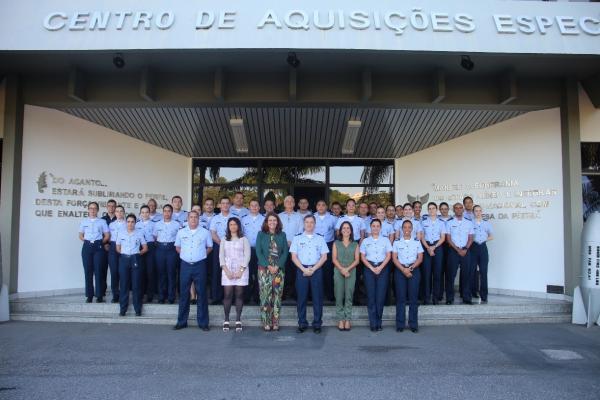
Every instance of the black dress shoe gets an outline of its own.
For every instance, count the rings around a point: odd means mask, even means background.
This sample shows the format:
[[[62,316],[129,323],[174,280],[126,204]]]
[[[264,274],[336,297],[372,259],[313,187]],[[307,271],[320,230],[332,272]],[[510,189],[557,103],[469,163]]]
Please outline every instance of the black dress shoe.
[[[211,305],[221,305],[221,301],[217,300],[213,300],[211,303]]]
[[[403,332],[404,328],[400,327],[398,328],[396,328],[396,332]]]
[[[478,299],[481,297],[479,295],[475,294],[474,295],[473,293],[472,298]]]
[[[303,327],[299,326],[296,331],[297,333],[301,333],[305,332],[306,328],[307,327]]]
[[[136,317],[140,317],[142,315],[141,312],[136,312],[135,315]]]
[[[438,305],[438,301],[437,300],[433,300],[432,304],[433,302],[433,305]]]
[[[453,303],[453,301],[447,300],[446,303],[446,305],[452,305]]]
[[[370,327],[371,332],[376,332],[377,330],[377,328],[375,327]]]
[[[113,298],[111,301],[111,303],[119,303],[119,298]]]
[[[124,311],[122,311],[118,314],[121,316],[125,316],[126,314],[126,312]]]
[[[207,332],[211,329],[207,326],[203,326],[205,327],[201,327],[201,330],[205,332]]]
[[[157,301],[159,302],[157,303],[161,304],[165,304],[165,300],[163,299]]]
[[[91,297],[87,297],[86,299],[86,303],[92,303],[93,298]]]
[[[321,327],[315,327],[314,326],[313,331],[315,334],[320,334],[321,332]]]
[[[105,302],[103,298],[104,297],[98,297],[96,301],[98,303],[103,303]]]
[[[411,332],[416,333],[418,333],[418,328],[410,328]]]
[[[168,300],[169,304],[174,304],[174,300],[169,300],[169,302]]]
[[[197,299],[192,299],[190,302],[191,305],[196,305],[197,303]]]
[[[375,329],[378,331],[382,331],[382,327],[380,326],[379,326]]]
[[[483,298],[481,301],[481,304],[487,304],[488,303],[487,299],[484,300]]]
[[[188,327],[186,326],[188,325],[182,325],[176,324],[173,328],[173,330],[180,330]]]
[[[148,298],[146,301],[147,304],[150,304],[154,301],[153,300],[152,298]]]
[[[473,302],[470,300],[463,300],[463,304],[472,305],[473,305]]]

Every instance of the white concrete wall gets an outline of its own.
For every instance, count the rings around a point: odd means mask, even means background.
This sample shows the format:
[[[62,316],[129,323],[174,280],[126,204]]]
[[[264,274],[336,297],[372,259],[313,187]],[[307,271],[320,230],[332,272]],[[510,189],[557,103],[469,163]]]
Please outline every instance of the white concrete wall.
[[[495,238],[490,244],[489,287],[503,293],[541,295],[546,292],[546,285],[564,285],[563,248],[562,173],[561,166],[560,117],[558,108],[530,113],[481,130],[462,137],[396,160],[396,204],[407,202],[407,195],[429,195],[429,201],[446,201],[450,204],[461,201],[464,195],[471,195],[477,203],[482,205],[485,213],[493,213],[495,217],[491,221],[495,230]],[[511,187],[479,188],[477,184],[494,182],[509,181]],[[500,204],[509,208],[492,208]],[[547,189],[552,194],[542,195]],[[537,189],[541,192],[527,192]]]
[[[191,194],[191,160],[187,158],[58,111],[34,106],[26,106],[24,122],[22,186],[18,283],[18,292],[57,291],[84,287],[84,280],[80,253],[81,245],[77,232],[81,217],[73,216],[59,216],[60,212],[80,213],[88,210],[85,205],[70,205],[69,201],[96,201],[105,202],[111,197],[126,205],[126,212],[134,212],[152,196],[159,195],[159,203],[164,203],[177,193],[183,196],[185,206],[189,205]],[[89,195],[89,191],[103,191],[126,192],[134,199],[126,197]],[[83,190],[82,195],[60,194],[59,189]],[[39,187],[43,171],[46,175],[46,187]],[[79,182],[70,179],[94,179],[97,183]],[[105,209],[101,203],[101,212]]]
[[[600,142],[600,109],[596,109],[593,105],[586,92],[580,86],[579,91],[580,123],[581,133],[581,142]]]

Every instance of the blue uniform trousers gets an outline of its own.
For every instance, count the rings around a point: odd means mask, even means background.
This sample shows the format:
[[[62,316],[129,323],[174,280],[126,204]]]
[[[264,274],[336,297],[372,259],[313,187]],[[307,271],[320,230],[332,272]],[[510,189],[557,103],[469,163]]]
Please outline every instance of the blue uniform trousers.
[[[423,262],[419,269],[421,269],[421,286],[423,295],[423,299],[426,305],[432,301],[432,296],[435,301],[442,297],[442,286],[443,251],[442,247],[439,247],[434,250],[434,254],[433,258],[425,249],[424,254]],[[436,244],[434,243],[428,243],[431,246]]]
[[[152,301],[157,289],[157,272],[155,259],[156,247],[156,242],[148,242],[147,244],[148,250],[145,254],[141,256],[142,272],[142,295],[146,294],[148,303]]]
[[[137,313],[141,313],[142,303],[142,296],[143,294],[141,289],[142,275],[142,269],[139,254],[129,255],[125,255],[121,254],[119,261],[120,293],[119,303],[120,301],[120,311],[123,313],[127,311],[129,300],[129,286],[132,290],[132,300],[135,312]]]
[[[156,254],[155,258],[159,284],[159,294],[158,292],[159,301],[164,301],[167,297],[170,302],[174,302],[175,298],[176,280],[176,267],[178,259],[178,255],[175,249],[174,243],[165,243],[157,242]]]
[[[248,267],[249,271],[249,282],[245,289],[244,299],[247,304],[250,300],[254,300],[256,303],[260,303],[259,291],[258,276],[258,262],[255,247],[251,247],[251,256]]]
[[[112,241],[111,240],[108,255],[108,264],[110,269],[111,281],[111,288],[113,299],[119,299],[119,288],[120,290],[119,281],[119,255],[116,251],[116,242]]]
[[[461,274],[460,279],[463,283],[460,289],[464,301],[471,301],[471,288],[470,283],[472,278],[470,256],[469,250],[463,258],[452,248],[450,247],[448,257],[448,270],[446,273],[446,297],[447,301],[454,301],[454,281],[459,267],[460,265]]]
[[[418,328],[418,300],[419,284],[421,276],[420,268],[415,269],[412,273],[412,277],[408,278],[396,268],[394,269],[396,293],[396,328],[404,328],[405,326],[406,309],[405,308],[407,295],[408,295],[409,313],[409,328]]]
[[[213,241],[212,255],[208,255],[213,257],[212,263],[211,290],[211,300],[214,302],[221,302],[223,299],[223,288],[221,282],[222,274],[222,270],[220,266],[219,253],[220,249],[220,245]],[[197,292],[199,287],[196,287]]]
[[[323,272],[321,267],[315,271],[313,275],[309,277],[305,277],[300,269],[296,268],[296,278],[295,282],[297,297],[298,326],[304,328],[308,326],[308,322],[306,318],[306,312],[308,297],[309,287],[312,295],[313,311],[313,328],[320,328],[322,324],[323,298]]]
[[[488,293],[488,286],[487,277],[489,258],[487,246],[485,242],[481,244],[473,243],[470,249],[472,271],[472,293],[475,295],[479,287],[479,293],[482,301],[487,301]],[[475,273],[478,267],[479,269],[479,276]]]
[[[209,319],[208,302],[206,290],[207,276],[207,264],[206,259],[193,263],[188,263],[182,260],[180,265],[180,293],[177,325],[182,326],[187,326],[190,308],[190,289],[193,281],[197,294],[197,323],[200,328],[208,327],[209,323]]]
[[[95,294],[97,298],[104,296],[104,285],[102,280],[104,276],[103,272],[104,258],[104,251],[101,239],[93,242],[85,240],[82,246],[82,259],[84,271],[85,283],[85,293],[86,297],[90,298],[94,296],[94,277],[95,279]]]
[[[389,269],[386,265],[379,275],[375,275],[369,268],[364,267],[364,277],[368,300],[367,303],[368,314],[371,328],[380,328],[382,325],[382,318],[386,297],[387,290],[389,279]],[[377,266],[377,264],[371,262],[372,266]]]

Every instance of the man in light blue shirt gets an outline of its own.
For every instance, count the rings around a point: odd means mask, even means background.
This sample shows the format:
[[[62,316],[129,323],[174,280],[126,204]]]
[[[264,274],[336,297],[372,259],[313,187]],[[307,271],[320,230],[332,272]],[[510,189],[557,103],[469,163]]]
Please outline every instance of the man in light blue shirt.
[[[235,193],[233,200],[233,204],[230,208],[230,213],[234,216],[238,217],[240,220],[249,213],[249,210],[243,205],[244,201],[244,194],[240,191],[239,191]]]
[[[184,226],[187,220],[187,216],[188,212],[182,209],[183,201],[182,202],[182,197],[178,195],[174,195],[171,202],[173,208],[173,212],[172,219],[178,221],[181,226]]]
[[[339,228],[343,222],[347,221],[351,224],[353,228],[354,240],[358,241],[362,240],[365,236],[365,228],[363,220],[355,213],[356,209],[356,202],[352,199],[348,199],[346,202],[346,214],[339,218],[336,222],[336,235],[339,234]]]
[[[230,211],[231,204],[229,197],[223,196],[220,200],[220,213],[215,215],[211,220],[210,227],[210,231],[213,244],[211,274],[211,304],[216,305],[221,303],[223,299],[223,289],[221,283],[221,275],[222,271],[220,267],[219,254],[219,246],[226,234],[227,224],[230,218],[235,217]]]
[[[304,218],[304,232],[295,236],[290,247],[291,258],[296,268],[296,288],[298,296],[297,302],[298,322],[298,333],[302,333],[307,329],[308,323],[306,317],[306,307],[310,285],[313,305],[313,321],[312,326],[315,333],[321,333],[323,302],[323,279],[321,266],[326,262],[329,250],[323,236],[315,233],[315,217],[311,215]]]
[[[244,235],[249,241],[251,248],[251,258],[248,266],[249,270],[249,283],[245,290],[245,301],[258,304],[260,302],[258,280],[258,268],[256,252],[256,239],[258,234],[261,230],[265,217],[259,213],[260,207],[258,200],[252,199],[249,204],[249,214],[243,217],[241,221]]]
[[[286,235],[288,246],[291,245],[293,238],[303,230],[303,220],[301,216],[294,211],[295,201],[293,197],[288,195],[284,199],[284,211],[279,214],[283,231]],[[284,299],[289,297],[293,298],[296,297],[295,278],[296,276],[295,269],[290,256],[286,262],[285,275],[285,284],[282,298]]]
[[[460,278],[461,284],[461,292],[464,304],[472,304],[472,288],[471,290],[472,275],[469,250],[473,242],[473,237],[474,231],[472,222],[463,217],[464,207],[460,202],[453,205],[454,214],[454,218],[448,222],[448,234],[447,238],[449,243],[448,268],[446,275],[446,304],[452,304],[454,300],[454,282],[459,265],[461,270]]]
[[[164,304],[167,297],[170,304],[174,304],[176,293],[176,275],[178,259],[174,244],[177,233],[181,227],[180,223],[172,219],[173,207],[169,204],[163,205],[163,218],[159,222],[155,223],[153,232],[156,242],[156,249],[155,258],[158,275],[159,288],[158,299],[159,303]]]
[[[297,213],[303,218],[308,215],[312,215],[312,213],[309,209],[309,200],[305,197],[303,197],[299,199],[298,204],[298,208]]]
[[[146,302],[152,303],[156,289],[157,281],[157,274],[155,260],[155,253],[156,245],[153,233],[154,229],[154,223],[150,218],[150,211],[149,206],[143,205],[140,209],[140,218],[136,225],[136,230],[140,231],[143,234],[147,244],[148,251],[141,255],[141,276],[142,274],[141,289],[142,295],[146,293]]]
[[[115,209],[115,213],[116,219],[108,225],[110,232],[110,245],[108,255],[108,262],[110,270],[111,280],[112,303],[119,303],[119,256],[116,250],[116,241],[119,231],[120,231],[126,228],[125,214],[125,210],[123,206],[119,205]]]
[[[328,212],[326,202],[321,199],[316,204],[317,211],[314,215],[316,221],[315,232],[323,237],[328,246],[329,252],[327,255],[327,260],[323,267],[323,276],[324,296],[330,301],[334,301],[334,269],[332,261],[332,247],[335,240],[335,229],[337,218]]]
[[[190,290],[192,282],[194,282],[197,294],[197,322],[199,327],[204,331],[209,331],[209,325],[208,302],[206,291],[207,275],[207,265],[206,260],[212,250],[213,246],[212,238],[210,232],[199,225],[199,213],[196,211],[191,211],[188,215],[188,226],[180,230],[177,234],[175,241],[175,248],[181,260],[180,283],[181,292],[180,294],[177,323],[174,328],[176,330],[186,328],[189,315],[190,305]]]

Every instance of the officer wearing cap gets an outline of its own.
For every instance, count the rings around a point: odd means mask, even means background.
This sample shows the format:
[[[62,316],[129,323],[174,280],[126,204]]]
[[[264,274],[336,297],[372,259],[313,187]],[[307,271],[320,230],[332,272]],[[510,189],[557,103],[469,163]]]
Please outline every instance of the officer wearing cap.
[[[105,255],[103,245],[109,241],[110,237],[110,232],[105,220],[97,216],[99,206],[97,202],[88,202],[88,217],[81,221],[79,228],[79,239],[83,242],[81,254],[84,271],[86,303],[91,303],[94,295],[94,277],[95,279],[95,293],[98,304],[103,302],[105,279],[103,269]]]
[[[227,224],[229,219],[234,216],[230,211],[230,206],[231,206],[229,197],[223,196],[220,200],[220,213],[214,216],[211,220],[210,227],[210,231],[213,244],[211,271],[211,294],[212,304],[216,305],[221,303],[223,299],[223,289],[221,283],[221,275],[222,271],[220,267],[219,252],[219,246],[226,234]]]
[[[392,260],[396,268],[394,269],[396,292],[396,330],[401,333],[405,326],[406,311],[405,306],[406,299],[408,293],[409,305],[409,327],[413,333],[418,332],[418,299],[420,272],[420,268],[423,258],[423,248],[420,242],[412,239],[412,223],[409,219],[402,223],[402,236],[393,243]]]
[[[317,212],[314,214],[316,223],[315,228],[315,232],[323,237],[328,247],[329,251],[326,262],[323,266],[323,276],[324,296],[330,301],[334,301],[334,270],[332,260],[332,248],[335,238],[335,226],[338,219],[328,212],[326,202],[322,199],[317,201],[316,206]]]
[[[212,250],[213,244],[210,232],[199,225],[199,214],[195,211],[191,211],[188,215],[188,226],[178,231],[175,240],[175,247],[181,261],[180,286],[180,294],[177,323],[174,327],[175,330],[186,328],[188,321],[190,306],[190,288],[193,281],[197,291],[197,325],[204,331],[209,331],[209,322],[208,303],[206,290],[207,268],[206,260]]]
[[[472,278],[472,273],[469,250],[473,242],[474,231],[472,222],[463,217],[464,207],[460,202],[453,205],[454,216],[452,220],[448,221],[448,240],[450,248],[448,258],[448,270],[446,273],[446,304],[452,304],[454,300],[454,282],[459,265],[461,270],[462,292],[463,304],[472,304],[472,292],[471,288]]]
[[[306,307],[308,298],[309,288],[311,292],[313,305],[313,321],[312,326],[315,333],[321,333],[323,302],[323,289],[322,285],[323,279],[321,268],[326,261],[329,250],[323,236],[319,235],[314,232],[316,222],[314,215],[309,215],[304,218],[304,232],[295,236],[289,250],[292,255],[292,261],[296,268],[296,279],[298,326],[297,333],[303,333],[308,328],[308,322],[306,318]]]
[[[156,292],[157,284],[157,274],[155,260],[155,255],[156,243],[153,235],[154,229],[154,224],[150,217],[150,207],[144,204],[140,209],[140,219],[136,224],[136,229],[142,233],[146,242],[147,248],[147,252],[141,254],[142,279],[142,283],[141,287],[142,295],[146,294],[146,302],[151,303]]]
[[[108,225],[110,232],[110,242],[108,256],[108,261],[111,277],[111,281],[112,303],[119,303],[119,287],[120,289],[119,280],[119,255],[116,250],[116,241],[119,231],[120,231],[126,228],[125,215],[125,210],[123,206],[119,205],[115,209],[115,213],[116,219]]]
[[[260,302],[258,280],[258,262],[256,252],[256,241],[258,233],[261,231],[265,217],[259,213],[260,209],[259,203],[257,199],[252,199],[249,204],[249,213],[241,219],[241,223],[243,231],[243,235],[249,240],[251,257],[248,265],[249,271],[249,282],[245,289],[245,301],[250,302],[251,301],[258,304]]]
[[[423,297],[425,306],[431,302],[435,305],[438,303],[438,299],[442,296],[442,289],[441,279],[442,271],[443,251],[442,246],[445,240],[446,229],[444,221],[440,220],[437,215],[438,209],[436,203],[430,202],[428,205],[428,217],[422,221],[423,234],[420,242],[425,250],[421,274],[421,290]]]
[[[159,289],[158,298],[159,296],[159,303],[164,304],[167,297],[170,304],[174,303],[176,295],[176,268],[178,259],[174,244],[177,233],[181,227],[180,223],[172,219],[173,207],[169,204],[163,205],[163,217],[161,221],[155,223],[153,232],[156,242],[156,263],[158,275]]]
[[[141,316],[142,306],[142,275],[141,260],[140,256],[146,253],[148,248],[144,237],[144,233],[140,230],[136,230],[136,216],[130,213],[126,218],[126,228],[119,231],[116,242],[116,251],[120,254],[119,258],[120,294],[120,316],[125,316],[129,302],[129,289],[131,286],[134,310],[136,316]]]
[[[360,250],[362,263],[365,267],[364,271],[365,285],[367,290],[368,304],[367,306],[371,331],[382,331],[382,318],[385,302],[388,284],[389,269],[387,265],[391,257],[392,247],[389,238],[380,236],[381,226],[381,221],[378,219],[373,219],[370,224],[371,235],[360,242]]]

